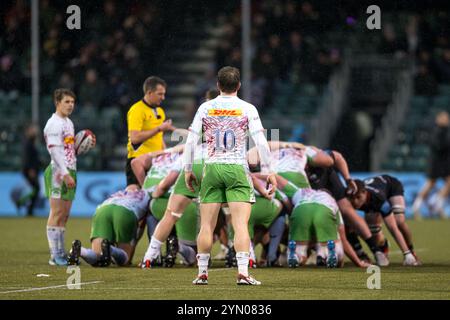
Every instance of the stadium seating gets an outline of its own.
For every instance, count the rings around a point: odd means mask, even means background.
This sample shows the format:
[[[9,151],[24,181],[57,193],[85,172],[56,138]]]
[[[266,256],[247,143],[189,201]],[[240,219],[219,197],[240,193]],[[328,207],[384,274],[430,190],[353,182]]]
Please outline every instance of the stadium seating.
[[[382,169],[386,170],[423,172],[427,169],[430,152],[429,143],[430,130],[433,126],[434,117],[437,111],[442,110],[446,110],[450,112],[450,85],[439,85],[439,95],[430,97],[426,96],[413,96],[410,102],[410,108],[406,118],[398,135],[397,142],[389,151],[388,156],[382,165]]]

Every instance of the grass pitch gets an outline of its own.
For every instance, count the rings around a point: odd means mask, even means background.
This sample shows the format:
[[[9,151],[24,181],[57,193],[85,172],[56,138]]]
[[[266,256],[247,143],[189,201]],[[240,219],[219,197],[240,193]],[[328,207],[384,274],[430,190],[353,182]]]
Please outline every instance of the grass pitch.
[[[66,285],[68,277],[67,268],[49,266],[47,262],[49,257],[45,230],[46,220],[41,218],[0,218],[0,233],[2,237],[0,244],[0,299],[167,299],[256,299],[450,299],[450,221],[427,220],[419,222],[409,221],[414,237],[417,252],[424,265],[419,267],[401,267],[402,256],[391,238],[390,266],[381,270],[381,290],[367,290],[367,280],[370,275],[363,269],[356,268],[348,261],[343,269],[321,269],[309,267],[295,269],[283,268],[259,268],[250,271],[263,285],[259,287],[242,287],[235,284],[236,270],[224,268],[222,261],[215,261],[210,273],[208,286],[193,286],[191,283],[198,269],[179,266],[169,269],[165,268],[145,270],[134,267],[119,268],[114,266],[109,268],[94,268],[83,262],[81,267],[81,290],[69,290]],[[90,219],[70,219],[66,230],[66,244],[67,250],[73,239],[79,238],[85,246],[89,245]],[[143,255],[149,241],[144,237],[138,247],[134,260],[135,265]]]

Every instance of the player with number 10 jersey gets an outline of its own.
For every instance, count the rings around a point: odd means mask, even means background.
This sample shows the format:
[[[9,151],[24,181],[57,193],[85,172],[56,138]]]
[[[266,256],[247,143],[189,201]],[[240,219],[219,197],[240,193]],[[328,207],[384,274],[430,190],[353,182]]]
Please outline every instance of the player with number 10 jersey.
[[[201,203],[234,202],[254,202],[253,186],[250,178],[246,156],[247,148],[247,131],[251,135],[257,145],[262,157],[262,171],[269,172],[270,153],[263,134],[263,128],[256,108],[252,105],[235,96],[222,95],[201,105],[190,128],[190,138],[199,138],[203,134],[206,145],[204,176],[207,178],[202,183],[200,194]],[[213,186],[218,180],[228,181],[224,192],[217,192]],[[192,163],[192,153],[185,149],[185,163],[188,171]]]

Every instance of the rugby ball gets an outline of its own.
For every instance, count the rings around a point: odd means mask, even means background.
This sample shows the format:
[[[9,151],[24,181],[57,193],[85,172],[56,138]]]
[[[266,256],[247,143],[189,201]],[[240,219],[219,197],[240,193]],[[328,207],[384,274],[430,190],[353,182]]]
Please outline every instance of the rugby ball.
[[[75,147],[76,155],[81,155],[86,153],[90,150],[95,146],[95,135],[89,129],[85,129],[78,132],[75,137]]]

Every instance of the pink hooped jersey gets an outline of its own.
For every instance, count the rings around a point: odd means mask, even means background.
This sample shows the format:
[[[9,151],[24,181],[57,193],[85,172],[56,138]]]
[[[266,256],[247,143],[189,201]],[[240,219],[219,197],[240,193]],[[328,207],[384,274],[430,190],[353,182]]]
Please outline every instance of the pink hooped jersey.
[[[271,151],[271,160],[274,167],[277,173],[284,172],[297,172],[302,174],[306,177],[305,168],[308,161],[313,158],[317,153],[315,150],[309,147],[307,147],[303,150],[292,148],[284,148],[277,150]]]
[[[187,145],[192,144],[195,148],[199,147],[197,143],[199,138],[203,135],[207,150],[204,160],[206,164],[211,163],[236,164],[247,166],[246,154],[247,150],[248,134],[252,137],[258,147],[258,151],[262,151],[261,162],[267,171],[270,165],[270,152],[263,133],[264,130],[261,123],[258,112],[254,106],[240,99],[236,96],[221,96],[203,103],[199,108],[191,125]],[[194,152],[188,148],[185,152],[185,165],[191,165]]]
[[[147,177],[152,178],[163,178],[168,175],[170,171],[181,171],[181,162],[182,158],[180,153],[164,153],[152,159],[152,163],[151,168],[147,173]]]
[[[148,209],[148,205],[150,200],[148,193],[143,190],[129,192],[121,190],[113,194],[100,205],[97,208],[97,209],[107,205],[114,205],[121,206],[133,212],[139,222],[146,214]]]
[[[55,147],[59,148],[63,148],[64,152],[64,164],[67,169],[76,170],[76,164],[75,141],[74,126],[72,122],[69,118],[63,118],[58,115],[55,112],[49,120],[48,120],[44,129],[44,136],[46,143],[47,148],[49,152],[51,148]],[[61,169],[57,167],[57,166],[54,160],[52,158],[52,165],[57,171]]]

